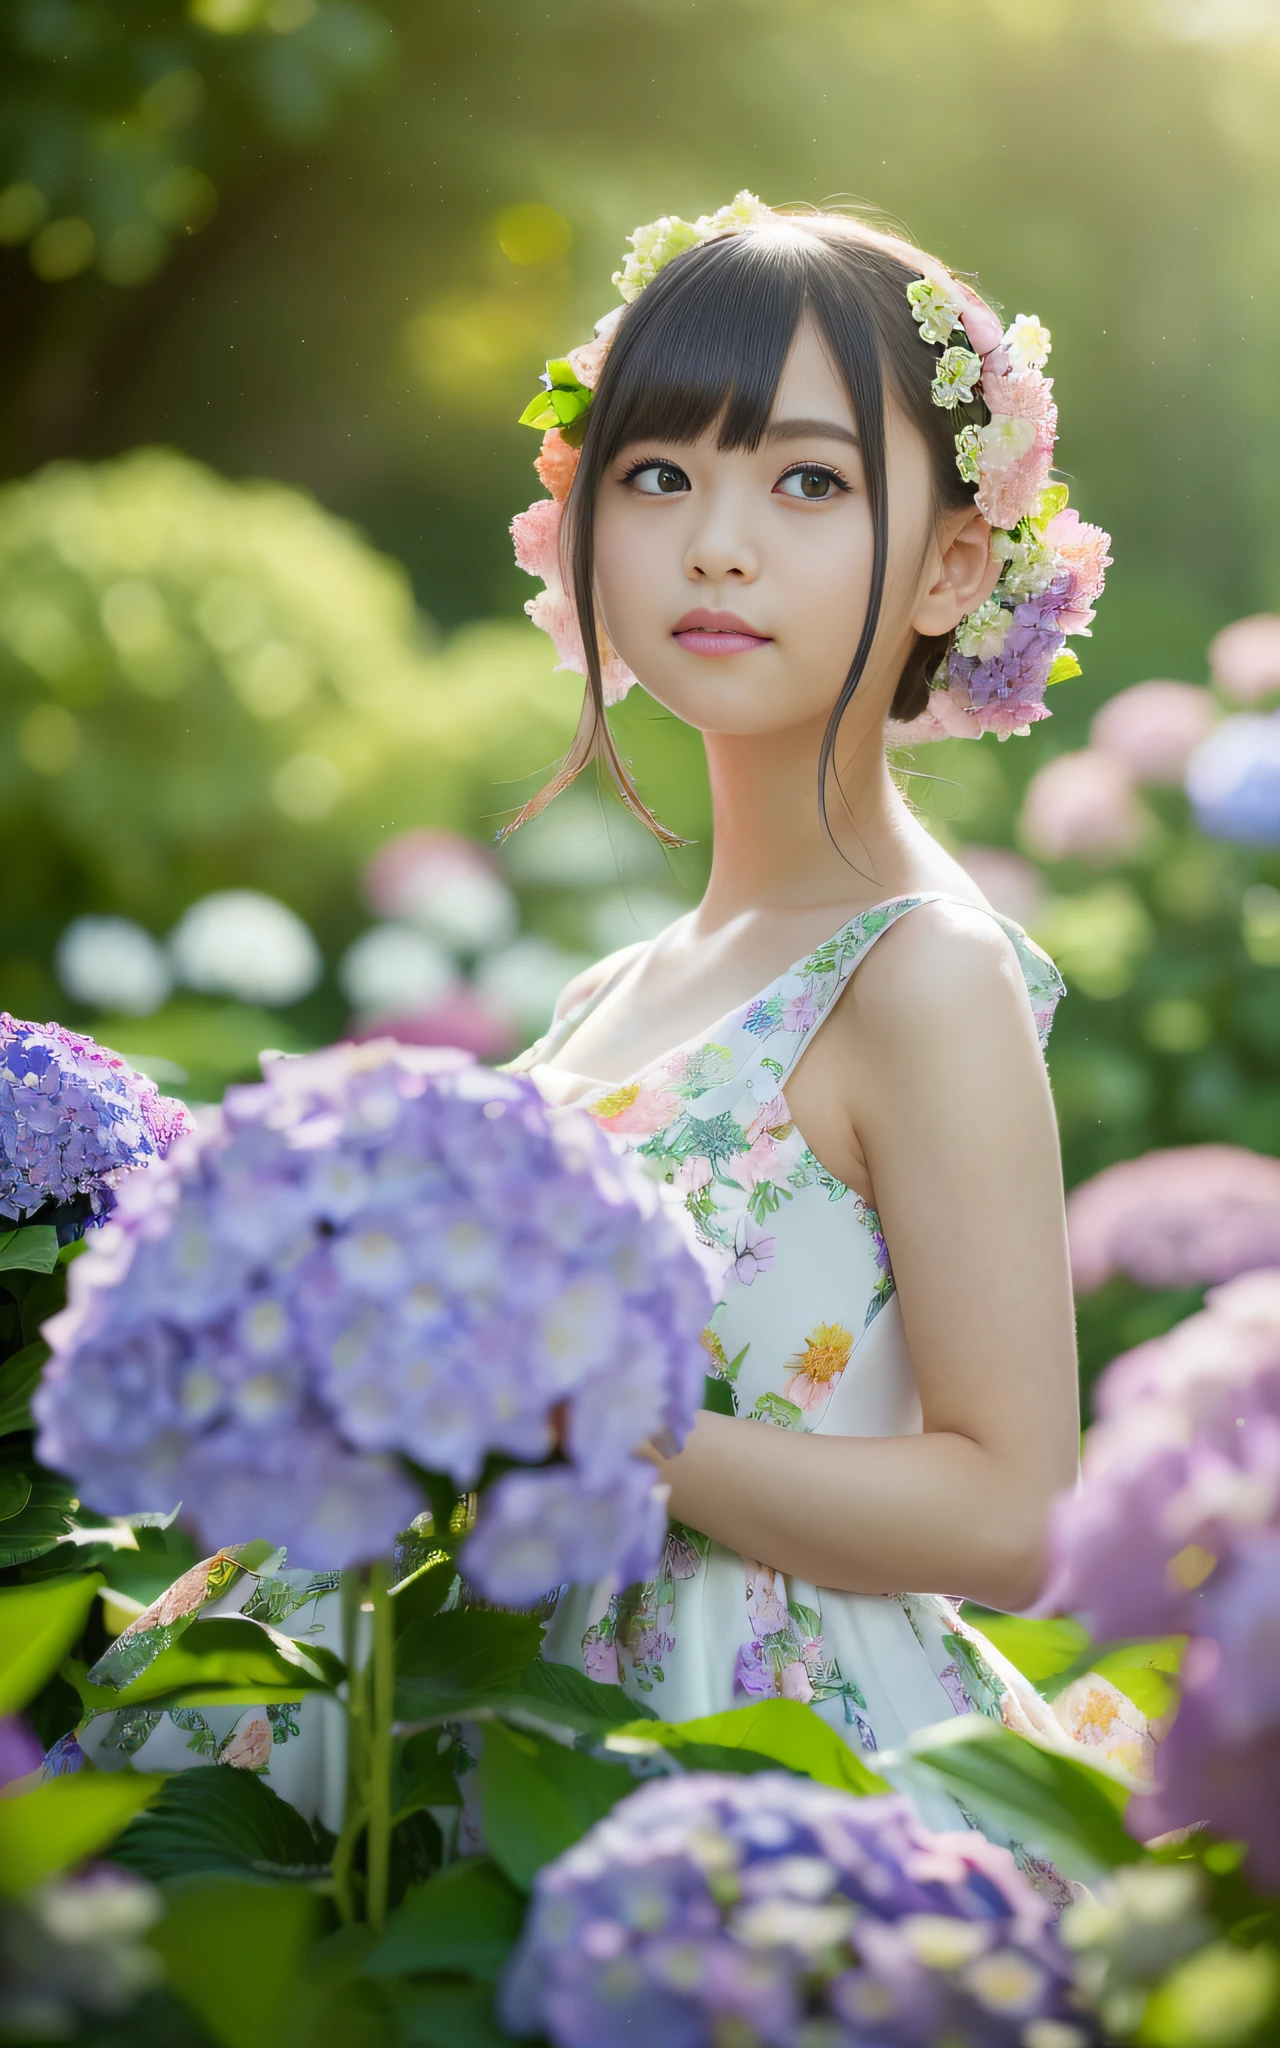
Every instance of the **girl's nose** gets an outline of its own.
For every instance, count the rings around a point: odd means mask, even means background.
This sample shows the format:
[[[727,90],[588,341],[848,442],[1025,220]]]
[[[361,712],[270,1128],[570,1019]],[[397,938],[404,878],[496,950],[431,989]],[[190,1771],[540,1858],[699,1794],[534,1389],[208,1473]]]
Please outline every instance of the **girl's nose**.
[[[691,536],[684,557],[684,570],[688,579],[695,582],[754,581],[759,573],[758,550],[731,506],[722,502],[709,504]]]

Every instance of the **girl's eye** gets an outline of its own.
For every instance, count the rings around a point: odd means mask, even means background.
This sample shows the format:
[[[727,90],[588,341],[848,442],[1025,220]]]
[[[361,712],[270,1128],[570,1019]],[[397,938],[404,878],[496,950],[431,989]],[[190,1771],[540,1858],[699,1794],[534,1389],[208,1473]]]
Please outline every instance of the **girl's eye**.
[[[690,487],[688,478],[681,469],[671,463],[647,462],[636,466],[624,480],[645,495],[670,495],[688,491]]]
[[[850,487],[831,470],[824,467],[806,466],[787,473],[774,488],[780,494],[812,502],[828,500],[839,492],[846,492]]]

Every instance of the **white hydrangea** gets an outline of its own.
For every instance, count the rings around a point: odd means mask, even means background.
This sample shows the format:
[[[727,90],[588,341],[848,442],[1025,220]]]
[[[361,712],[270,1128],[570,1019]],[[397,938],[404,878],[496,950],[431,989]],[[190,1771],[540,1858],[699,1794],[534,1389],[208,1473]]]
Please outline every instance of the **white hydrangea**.
[[[1008,351],[1011,365],[1016,372],[1042,369],[1051,351],[1051,333],[1040,321],[1037,315],[1018,313],[1002,337]]]
[[[1012,614],[1002,607],[998,599],[992,596],[961,622],[955,633],[956,650],[962,655],[986,661],[998,657],[1003,651],[1012,620]]]
[[[227,995],[248,1003],[278,1006],[292,1004],[310,991],[320,978],[323,962],[316,941],[303,921],[283,903],[261,892],[245,889],[216,892],[200,899],[186,910],[170,938],[170,954],[177,978],[188,987],[203,993]]]
[[[433,1009],[452,991],[457,979],[452,959],[421,932],[406,924],[390,921],[370,927],[353,942],[338,965],[338,981],[350,1005],[367,1022],[410,1016]]]
[[[62,987],[74,1000],[89,1007],[136,1017],[151,1016],[166,1000],[173,984],[170,969],[160,944],[140,925],[125,917],[85,915],[74,920],[62,933],[55,952],[55,968]]]

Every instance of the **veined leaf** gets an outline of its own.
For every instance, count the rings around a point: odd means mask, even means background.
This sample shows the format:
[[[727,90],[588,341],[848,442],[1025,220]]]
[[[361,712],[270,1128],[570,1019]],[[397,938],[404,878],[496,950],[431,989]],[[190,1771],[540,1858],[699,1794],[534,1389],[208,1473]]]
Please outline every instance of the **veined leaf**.
[[[28,1792],[0,1800],[0,1891],[15,1897],[108,1848],[138,1813],[155,1799],[166,1780],[125,1770],[111,1773],[85,1772],[46,1781]]]
[[[678,1752],[684,1744],[713,1745],[722,1748],[747,1750],[779,1766],[861,1796],[891,1789],[826,1721],[800,1702],[775,1699],[680,1723],[651,1723],[636,1721],[614,1730],[606,1740],[606,1747],[634,1753],[652,1743]]]
[[[0,1715],[16,1712],[39,1692],[82,1633],[101,1579],[98,1574],[69,1574],[62,1577],[0,1590]]]
[[[253,1773],[222,1765],[203,1765],[176,1772],[163,1781],[163,1790],[152,1807],[129,1826],[112,1852],[112,1859],[156,1882],[211,1872],[233,1872],[262,1884],[287,1880],[311,1882],[328,1874],[333,1840],[325,1830],[311,1827],[292,1805],[280,1798]],[[126,1771],[110,1774],[108,1782],[133,1775]]]
[[[398,1639],[396,1711],[401,1719],[422,1719],[464,1698],[516,1691],[527,1665],[536,1657],[541,1642],[542,1626],[535,1616],[475,1609],[458,1608],[407,1628]]]
[[[595,1682],[574,1667],[537,1658],[522,1673],[519,1690],[523,1697],[545,1700],[550,1708],[564,1709],[569,1725],[612,1727],[647,1717],[658,1719],[653,1709],[631,1699],[620,1686]],[[572,1714],[581,1716],[581,1721],[571,1719]]]
[[[0,1521],[0,1569],[11,1568],[34,1561],[54,1549],[68,1532],[77,1503],[62,1480],[38,1467],[26,1466],[32,1484],[29,1496],[21,1510]],[[14,1461],[9,1460],[2,1469],[14,1469]]]
[[[484,1835],[493,1858],[513,1884],[528,1891],[538,1868],[572,1845],[621,1798],[635,1788],[635,1780],[627,1766],[603,1762],[542,1736],[494,1722],[486,1725],[478,1770]]]
[[[1086,1764],[1071,1753],[1036,1743],[977,1712],[925,1729],[880,1760],[891,1781],[909,1791],[915,1786],[942,1787],[959,1799],[977,1821],[1007,1831],[1033,1851],[1050,1855],[1065,1875],[1088,1883],[1119,1865],[1136,1860],[1142,1851],[1122,1825],[1130,1788],[1120,1776]]]
[[[7,1520],[20,1513],[29,1501],[32,1490],[32,1473],[30,1469],[14,1465],[0,1468],[0,1521]]]
[[[470,1858],[457,1862],[424,1883],[411,1887],[389,1921],[387,1932],[365,1959],[365,1973],[375,1976],[402,1976],[454,1971],[488,1980],[495,1978],[520,1929],[525,1900],[491,1860]]]
[[[29,1224],[11,1229],[0,1234],[0,1272],[22,1270],[47,1274],[53,1271],[57,1263],[59,1250],[55,1225]]]

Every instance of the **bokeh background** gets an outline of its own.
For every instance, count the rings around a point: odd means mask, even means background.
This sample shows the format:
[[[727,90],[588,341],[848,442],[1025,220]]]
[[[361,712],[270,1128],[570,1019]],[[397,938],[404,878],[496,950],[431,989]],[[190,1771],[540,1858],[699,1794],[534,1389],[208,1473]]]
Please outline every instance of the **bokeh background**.
[[[899,221],[1003,304],[1047,319],[1064,426],[1058,457],[1083,513],[1113,532],[1116,563],[1079,681],[1028,741],[941,744],[916,754],[911,792],[934,830],[1059,958],[1072,988],[1051,1048],[1069,1185],[1149,1148],[1217,1140],[1280,1155],[1280,625],[1280,387],[1274,353],[1280,310],[1280,4],[1275,0],[771,0],[382,0],[7,0],[0,31],[0,1006],[92,1030],[193,1100],[254,1071],[257,1053],[386,1027],[500,1056],[540,1028],[559,983],[584,959],[658,928],[698,893],[709,821],[697,742],[636,691],[615,716],[647,796],[692,845],[666,856],[584,787],[498,854],[492,837],[568,740],[579,691],[521,612],[531,587],[512,563],[506,523],[534,494],[534,436],[514,423],[544,356],[590,334],[630,227],[665,210],[697,215],[747,186],[774,202],[863,201]],[[1200,1295],[1113,1277],[1081,1303],[1083,1371],[1189,1311]],[[1190,687],[1164,696],[1112,698],[1151,678]]]

